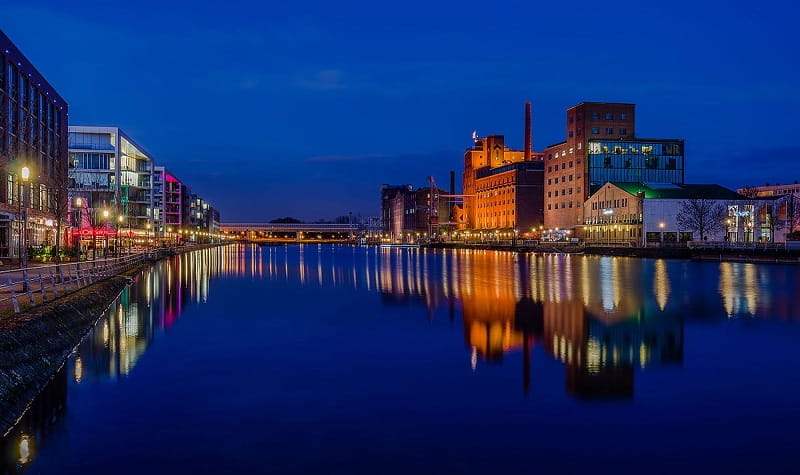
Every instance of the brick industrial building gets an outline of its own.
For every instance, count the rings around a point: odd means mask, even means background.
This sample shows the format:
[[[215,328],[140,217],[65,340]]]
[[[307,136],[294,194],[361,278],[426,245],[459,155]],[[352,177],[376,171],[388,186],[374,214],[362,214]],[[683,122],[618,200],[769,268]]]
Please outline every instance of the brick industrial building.
[[[566,113],[566,140],[547,147],[544,152],[545,177],[544,182],[544,224],[546,228],[570,229],[583,224],[583,202],[608,181],[625,182],[666,183],[680,185],[684,183],[684,141],[677,139],[640,139],[635,136],[635,104],[583,102],[568,109]]]
[[[538,228],[544,224],[543,188],[544,178],[543,153],[532,151],[531,115],[530,103],[526,103],[525,128],[525,146],[523,151],[509,149],[502,135],[491,135],[481,138],[475,137],[474,145],[465,152],[463,179],[463,209],[456,211],[455,215],[461,216],[460,228],[471,230],[501,230],[513,232],[526,233]]]

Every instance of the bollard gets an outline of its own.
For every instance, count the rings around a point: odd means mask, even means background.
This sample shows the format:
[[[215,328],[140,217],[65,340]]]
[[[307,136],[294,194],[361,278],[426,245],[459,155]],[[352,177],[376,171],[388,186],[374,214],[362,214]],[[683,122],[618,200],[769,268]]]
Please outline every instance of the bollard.
[[[28,276],[27,272],[25,272],[24,275],[24,288],[26,291],[28,295],[30,301],[30,305],[34,307],[35,303]]]
[[[59,266],[58,269],[58,275],[59,275],[63,290],[64,295],[68,293],[67,283],[66,282],[64,278],[63,272]]]
[[[14,286],[14,285],[9,277],[8,280],[8,285],[10,289],[11,293],[11,297],[15,313],[20,313],[20,309],[19,305],[15,291]]]
[[[49,300],[48,299],[41,272],[39,272],[40,288],[43,298],[43,302],[47,302]]]
[[[50,279],[54,297],[58,297],[58,291],[53,273],[51,268],[50,273]]]

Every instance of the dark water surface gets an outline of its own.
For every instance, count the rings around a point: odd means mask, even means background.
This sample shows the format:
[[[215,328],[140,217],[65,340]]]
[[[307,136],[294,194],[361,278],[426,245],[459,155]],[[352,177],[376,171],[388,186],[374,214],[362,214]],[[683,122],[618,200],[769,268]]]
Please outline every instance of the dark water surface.
[[[308,245],[271,248],[236,246],[194,252],[154,265],[120,296],[2,446],[4,471],[34,473],[445,473],[796,473],[800,415],[800,268],[787,266],[654,260],[562,255],[528,256],[502,252],[430,251]]]

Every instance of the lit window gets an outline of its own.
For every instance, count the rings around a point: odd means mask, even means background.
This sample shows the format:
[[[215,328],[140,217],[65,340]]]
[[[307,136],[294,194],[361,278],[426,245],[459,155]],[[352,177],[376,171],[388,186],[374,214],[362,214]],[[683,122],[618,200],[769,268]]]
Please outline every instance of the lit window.
[[[600,133],[600,129],[598,127],[594,127],[591,129],[591,133],[594,134],[598,134]]]

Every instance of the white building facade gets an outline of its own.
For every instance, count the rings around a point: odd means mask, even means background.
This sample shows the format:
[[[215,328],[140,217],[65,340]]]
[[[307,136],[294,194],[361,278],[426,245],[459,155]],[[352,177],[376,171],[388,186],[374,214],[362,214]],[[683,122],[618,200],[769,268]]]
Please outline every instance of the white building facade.
[[[91,235],[93,240],[96,234],[117,236],[122,235],[135,239],[152,235],[155,215],[153,186],[154,158],[118,127],[95,127],[69,126],[69,178],[70,210],[73,217],[73,237]]]
[[[584,224],[581,230],[583,239],[588,243],[607,244],[621,244],[639,246],[677,244],[692,241],[744,242],[780,240],[786,236],[776,232],[770,206],[773,200],[751,199],[718,185],[694,184],[684,185],[607,182],[584,203]],[[702,236],[698,229],[690,229],[680,224],[678,217],[685,205],[692,200],[702,200],[712,208],[717,208],[722,212],[708,221]]]

